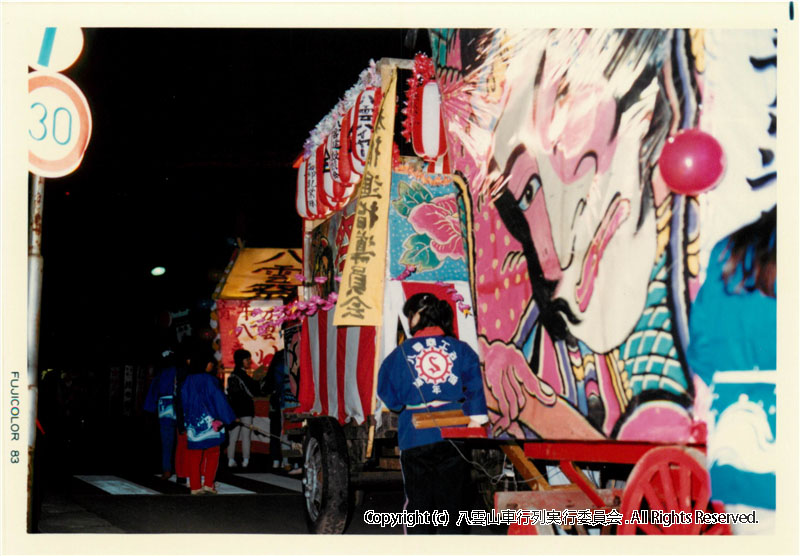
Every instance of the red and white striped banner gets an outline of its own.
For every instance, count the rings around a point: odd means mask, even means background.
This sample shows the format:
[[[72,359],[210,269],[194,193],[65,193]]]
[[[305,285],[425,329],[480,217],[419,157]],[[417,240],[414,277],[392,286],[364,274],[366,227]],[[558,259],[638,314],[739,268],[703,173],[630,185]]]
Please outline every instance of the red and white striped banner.
[[[375,328],[370,326],[356,327],[333,327],[333,312],[320,311],[304,320],[301,338],[299,412],[317,415],[325,415],[335,418],[342,424],[351,420],[359,424],[363,423],[371,408],[374,386],[375,354]]]

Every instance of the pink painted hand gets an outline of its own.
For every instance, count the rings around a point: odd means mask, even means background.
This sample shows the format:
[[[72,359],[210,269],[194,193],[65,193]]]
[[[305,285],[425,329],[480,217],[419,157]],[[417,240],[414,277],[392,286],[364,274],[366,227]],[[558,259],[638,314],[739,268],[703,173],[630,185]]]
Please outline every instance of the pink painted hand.
[[[500,416],[493,424],[494,434],[508,431],[519,417],[530,396],[547,406],[555,405],[557,397],[551,387],[539,379],[533,372],[521,351],[514,346],[498,341],[488,342],[481,336],[479,343],[485,364],[484,371],[485,380],[497,404],[496,408]]]

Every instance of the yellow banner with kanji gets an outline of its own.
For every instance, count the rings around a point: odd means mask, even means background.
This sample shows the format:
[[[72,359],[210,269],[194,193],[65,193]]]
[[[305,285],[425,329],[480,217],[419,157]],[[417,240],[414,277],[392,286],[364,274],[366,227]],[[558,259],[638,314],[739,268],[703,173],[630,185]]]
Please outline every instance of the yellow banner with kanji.
[[[217,298],[224,299],[287,298],[296,292],[301,283],[295,276],[302,273],[302,252],[298,249],[268,248],[241,248]]]
[[[387,247],[387,236],[391,182],[392,146],[395,112],[396,67],[382,68],[382,83],[388,83],[384,91],[358,195],[357,206],[334,317],[334,326],[379,326],[382,319],[383,293]]]

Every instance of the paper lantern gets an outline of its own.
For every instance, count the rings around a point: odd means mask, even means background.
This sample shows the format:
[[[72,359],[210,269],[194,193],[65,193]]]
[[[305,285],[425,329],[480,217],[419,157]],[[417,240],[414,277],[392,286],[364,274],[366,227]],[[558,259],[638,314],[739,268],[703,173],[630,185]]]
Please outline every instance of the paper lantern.
[[[336,119],[331,132],[326,139],[327,167],[333,181],[338,182],[342,181],[339,171],[340,143],[342,123],[342,119]]]
[[[344,184],[357,183],[360,177],[353,172],[351,161],[350,124],[354,107],[351,107],[344,115],[341,119],[340,124],[338,162],[338,172],[340,180]]]
[[[305,219],[309,218],[308,213],[306,197],[306,181],[307,161],[303,160],[298,168],[296,198],[296,209],[300,217]]]
[[[318,197],[320,206],[318,209],[319,215],[327,215],[335,207],[336,203],[334,189],[335,183],[332,176],[330,158],[328,150],[330,136],[322,142],[316,150],[316,158],[317,178],[319,197]]]
[[[415,153],[420,157],[428,161],[435,160],[443,155],[447,149],[443,124],[440,111],[441,101],[437,82],[431,81],[424,85],[417,101],[417,105],[413,115],[412,130],[412,143]]]
[[[374,125],[374,119],[376,112],[375,107],[380,104],[381,90],[376,88],[367,88],[358,95],[354,108],[350,124],[351,168],[359,179],[363,174]]]
[[[308,160],[306,166],[306,201],[308,218],[315,219],[320,218],[325,209],[319,202],[321,196],[320,192],[322,185],[320,178],[320,174],[318,170],[317,157],[312,155]]]

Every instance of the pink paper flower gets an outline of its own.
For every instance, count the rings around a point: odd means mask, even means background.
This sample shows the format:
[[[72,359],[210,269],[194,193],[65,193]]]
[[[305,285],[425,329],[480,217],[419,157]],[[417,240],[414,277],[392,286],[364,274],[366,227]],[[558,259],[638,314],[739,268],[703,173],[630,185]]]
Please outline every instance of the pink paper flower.
[[[412,265],[407,265],[401,274],[396,277],[391,279],[393,280],[402,281],[409,277],[412,273],[416,272],[416,267]]]

